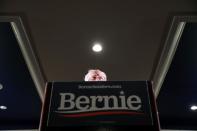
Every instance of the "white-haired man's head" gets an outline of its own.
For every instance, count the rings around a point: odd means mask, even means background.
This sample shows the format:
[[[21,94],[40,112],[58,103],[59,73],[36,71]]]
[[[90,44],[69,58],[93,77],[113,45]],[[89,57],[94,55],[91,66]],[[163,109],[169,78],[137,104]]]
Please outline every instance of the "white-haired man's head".
[[[85,74],[85,79],[83,80],[88,81],[107,81],[107,77],[105,73],[98,69],[91,69],[91,71],[90,69],[86,75]]]

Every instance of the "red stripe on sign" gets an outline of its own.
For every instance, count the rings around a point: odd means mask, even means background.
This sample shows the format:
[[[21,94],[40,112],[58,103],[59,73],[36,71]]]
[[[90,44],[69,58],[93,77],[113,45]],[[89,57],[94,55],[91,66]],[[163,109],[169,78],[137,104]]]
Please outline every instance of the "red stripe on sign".
[[[144,113],[134,112],[125,112],[117,111],[115,112],[94,112],[86,113],[82,113],[78,114],[80,113],[76,114],[67,114],[61,115],[64,117],[73,117],[71,118],[80,117],[88,117],[102,115],[144,115]]]

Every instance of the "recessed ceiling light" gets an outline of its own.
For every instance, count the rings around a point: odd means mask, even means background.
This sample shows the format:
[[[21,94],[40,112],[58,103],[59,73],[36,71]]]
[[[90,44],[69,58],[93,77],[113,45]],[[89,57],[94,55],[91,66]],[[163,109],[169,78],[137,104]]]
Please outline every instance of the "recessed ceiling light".
[[[190,109],[194,111],[197,110],[197,106],[195,105],[191,106]]]
[[[1,111],[2,110],[6,110],[8,108],[5,106],[0,106]]]
[[[95,43],[92,48],[93,51],[96,52],[101,52],[102,50],[102,45],[99,43]]]
[[[3,86],[0,82],[0,90],[3,89]]]

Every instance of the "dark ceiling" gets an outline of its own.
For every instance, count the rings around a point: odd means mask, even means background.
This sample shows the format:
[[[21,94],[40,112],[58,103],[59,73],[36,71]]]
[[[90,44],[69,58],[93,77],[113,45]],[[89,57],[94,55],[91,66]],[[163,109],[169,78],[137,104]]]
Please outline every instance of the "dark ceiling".
[[[0,13],[3,15],[18,15],[22,17],[24,23],[31,42],[36,51],[42,67],[48,81],[81,81],[89,68],[99,68],[106,72],[109,80],[147,80],[151,79],[151,75],[155,61],[166,38],[171,22],[170,18],[172,15],[185,13],[193,13],[197,12],[197,0],[148,0],[98,0],[79,0],[75,1],[63,0],[49,0],[45,1],[23,0],[19,0],[15,1],[11,0],[0,0]],[[94,41],[99,41],[103,43],[104,49],[103,53],[99,55],[96,55],[91,52],[91,46]]]

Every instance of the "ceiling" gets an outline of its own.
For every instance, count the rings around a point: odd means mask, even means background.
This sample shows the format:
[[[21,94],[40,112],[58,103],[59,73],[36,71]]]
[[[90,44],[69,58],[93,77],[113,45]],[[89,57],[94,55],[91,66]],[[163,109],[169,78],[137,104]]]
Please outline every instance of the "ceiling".
[[[50,0],[46,1],[30,1],[20,0],[16,1],[6,0],[1,0],[0,5],[0,15],[13,15],[20,16],[23,22],[32,46],[40,63],[41,68],[47,81],[82,81],[88,69],[97,68],[101,69],[107,74],[108,80],[151,80],[153,76],[154,72],[172,22],[172,16],[182,14],[195,14],[197,11],[197,0],[192,0],[188,1],[182,0],[164,0],[158,1],[154,0],[148,1],[132,1],[128,0],[114,1],[111,0],[107,1],[93,1],[88,0],[82,1],[55,1]],[[41,102],[35,89],[34,85],[21,54],[17,46],[17,42],[11,29],[10,25],[6,23],[1,23],[1,30],[1,40],[7,44],[0,45],[12,53],[4,52],[4,56],[10,56],[10,60],[12,67],[5,67],[9,70],[12,69],[22,73],[22,78],[27,77],[26,84],[31,87],[27,89],[25,85],[14,88],[10,83],[7,88],[0,91],[1,104],[3,99],[3,104],[10,103],[13,107],[8,116],[3,111],[3,117],[12,120],[22,121],[28,123],[22,128],[37,128],[39,120],[41,106]],[[183,114],[183,121],[177,122],[180,117],[166,109],[165,101],[169,101],[173,102],[169,105],[175,106],[175,102],[170,99],[179,100],[179,98],[187,99],[181,96],[187,92],[189,94],[197,91],[193,87],[185,88],[173,85],[164,82],[161,92],[158,98],[159,109],[161,117],[162,126],[165,128],[176,128],[183,122],[191,118],[184,119],[184,114],[191,116],[196,116],[189,112],[185,113],[184,110],[179,112],[172,110],[175,112]],[[94,42],[101,42],[103,46],[103,52],[98,54],[91,51],[91,47]],[[173,64],[165,80],[174,78],[175,73],[170,74],[174,64]],[[15,51],[10,51],[10,45],[6,43],[13,43],[12,48]],[[17,123],[12,129],[21,128]],[[31,107],[30,110],[24,110],[23,107]],[[17,109],[15,101],[14,103],[11,98],[18,102]],[[187,38],[182,38],[180,43],[186,43],[183,39]],[[12,85],[21,85],[21,81]],[[21,77],[14,77],[15,81]],[[188,104],[189,98],[184,101]],[[195,97],[191,99],[196,103]],[[167,122],[170,118],[172,122]],[[7,79],[12,80],[9,76]],[[179,103],[181,107],[183,103]],[[183,127],[187,128],[187,124]],[[32,100],[32,103],[27,102]],[[31,121],[29,124],[27,120]],[[189,49],[194,47],[188,47]],[[0,58],[4,60],[6,58]],[[184,30],[183,37],[185,32]]]
[[[197,12],[197,0],[192,0],[188,1],[182,0],[162,0],[158,1],[154,0],[146,1],[132,0],[110,0],[106,1],[102,0],[98,1],[93,0],[77,1],[66,1],[58,0],[54,2],[53,0],[43,1],[32,1],[20,0],[16,1],[8,0],[1,0],[0,5],[0,13],[3,15],[17,15],[21,16],[25,26],[32,45],[34,47],[48,81],[52,81],[56,80],[61,81],[81,81],[89,68],[99,68],[106,72],[109,80],[149,80],[158,54],[160,54],[160,48],[164,43],[171,21],[170,17],[174,14],[185,13],[193,13]],[[96,55],[91,52],[91,46],[94,41],[99,41],[103,43],[104,49],[103,53],[99,55]]]

